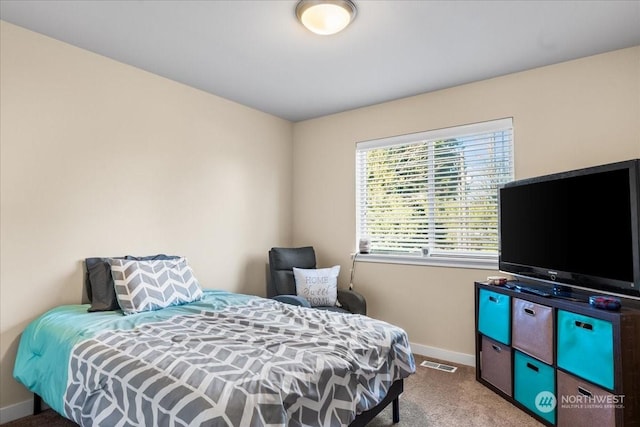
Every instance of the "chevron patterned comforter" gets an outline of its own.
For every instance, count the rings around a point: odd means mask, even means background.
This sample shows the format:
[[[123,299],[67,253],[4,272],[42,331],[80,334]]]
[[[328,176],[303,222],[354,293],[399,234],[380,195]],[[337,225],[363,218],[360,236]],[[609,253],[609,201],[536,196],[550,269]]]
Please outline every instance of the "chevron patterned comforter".
[[[205,291],[204,299],[193,303],[124,317],[118,312],[86,313],[86,306],[63,306],[48,312],[29,326],[22,337],[13,375],[60,413],[84,426],[346,426],[360,413],[372,408],[382,401],[392,383],[413,373],[415,368],[406,333],[398,327],[363,316],[328,312],[283,304],[267,299],[218,291]]]

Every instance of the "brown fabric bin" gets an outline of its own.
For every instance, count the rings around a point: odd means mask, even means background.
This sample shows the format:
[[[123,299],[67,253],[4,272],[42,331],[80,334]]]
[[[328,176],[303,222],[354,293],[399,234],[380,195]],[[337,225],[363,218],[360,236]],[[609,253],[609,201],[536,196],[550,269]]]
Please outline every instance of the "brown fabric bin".
[[[557,370],[557,427],[564,427],[587,426],[610,427],[615,426],[615,410],[617,405],[624,405],[624,397],[616,396],[592,384],[559,370]]]
[[[493,340],[485,336],[482,336],[481,367],[481,377],[508,395],[512,397],[512,366],[511,347]]]
[[[513,321],[512,330],[512,346],[517,349],[529,355],[550,365],[553,365],[553,334],[554,330],[553,313],[553,309],[550,307],[534,303],[520,299],[514,297],[512,308],[512,317]]]

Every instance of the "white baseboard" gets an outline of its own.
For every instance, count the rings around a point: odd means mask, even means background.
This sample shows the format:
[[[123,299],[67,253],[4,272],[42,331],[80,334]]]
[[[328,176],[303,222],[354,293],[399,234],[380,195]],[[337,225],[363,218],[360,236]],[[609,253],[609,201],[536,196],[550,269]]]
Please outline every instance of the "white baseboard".
[[[0,408],[0,424],[2,424],[33,414],[33,399],[18,403],[4,407]]]
[[[475,355],[456,352],[439,348],[418,344],[414,343],[410,343],[413,353],[424,356],[469,366],[475,367]]]

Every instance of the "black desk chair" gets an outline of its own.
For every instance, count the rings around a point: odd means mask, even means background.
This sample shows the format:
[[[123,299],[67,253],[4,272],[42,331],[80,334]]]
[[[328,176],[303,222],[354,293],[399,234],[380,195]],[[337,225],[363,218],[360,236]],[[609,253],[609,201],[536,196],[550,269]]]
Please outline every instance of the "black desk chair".
[[[297,248],[272,248],[269,252],[270,281],[267,282],[267,297],[290,304],[310,307],[309,302],[303,297],[296,295],[296,286],[292,268],[316,269],[316,258],[314,248],[309,246]],[[352,290],[338,289],[337,299],[342,307],[314,307],[320,309],[366,315],[366,301],[362,295]]]

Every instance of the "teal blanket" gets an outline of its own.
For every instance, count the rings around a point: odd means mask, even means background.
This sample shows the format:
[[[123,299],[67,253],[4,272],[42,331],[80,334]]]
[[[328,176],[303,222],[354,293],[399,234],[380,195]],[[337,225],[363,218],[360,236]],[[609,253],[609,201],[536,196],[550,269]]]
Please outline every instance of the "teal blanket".
[[[131,330],[143,324],[165,320],[180,314],[196,314],[205,311],[218,311],[232,305],[239,305],[257,297],[214,290],[204,290],[204,296],[202,300],[185,305],[168,307],[157,311],[144,312],[124,317],[121,311],[95,312],[87,312],[89,304],[60,306],[47,312],[35,320],[26,328],[21,337],[14,369],[14,377],[31,391],[41,396],[46,403],[59,413],[64,413],[63,399],[68,381],[69,362],[72,348],[80,342],[109,330]]]
[[[406,333],[400,328],[366,316],[300,307],[262,298],[219,291],[205,291],[203,301],[125,316],[120,311],[87,313],[87,305],[62,306],[49,311],[29,325],[22,336],[14,371],[15,378],[44,399],[53,409],[82,426],[236,426],[266,427],[271,426],[349,426],[358,415],[380,404],[395,381],[405,378],[415,372],[415,365]]]

